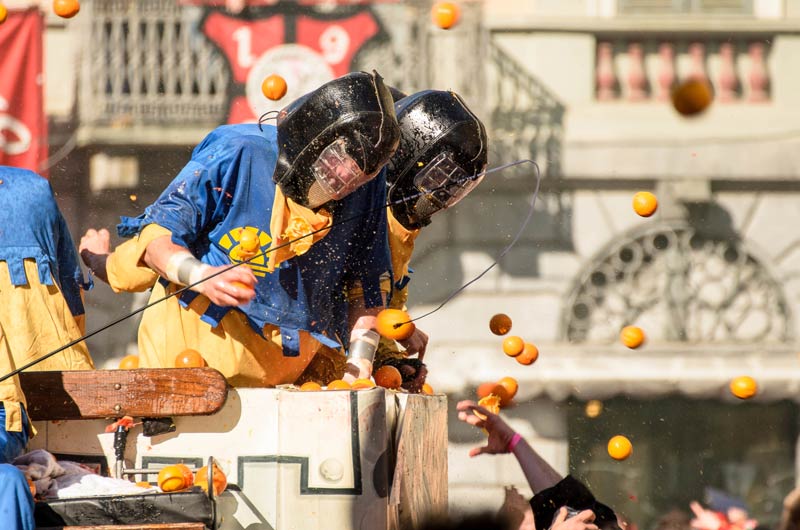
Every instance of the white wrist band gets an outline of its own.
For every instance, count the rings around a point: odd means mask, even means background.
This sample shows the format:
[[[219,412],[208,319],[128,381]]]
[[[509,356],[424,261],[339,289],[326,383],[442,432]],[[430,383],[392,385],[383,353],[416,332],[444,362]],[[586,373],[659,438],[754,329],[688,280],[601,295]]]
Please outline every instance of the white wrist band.
[[[172,255],[169,259],[166,266],[165,277],[170,281],[182,285],[192,285],[202,280],[205,272],[210,266],[203,263],[188,252],[179,252]]]

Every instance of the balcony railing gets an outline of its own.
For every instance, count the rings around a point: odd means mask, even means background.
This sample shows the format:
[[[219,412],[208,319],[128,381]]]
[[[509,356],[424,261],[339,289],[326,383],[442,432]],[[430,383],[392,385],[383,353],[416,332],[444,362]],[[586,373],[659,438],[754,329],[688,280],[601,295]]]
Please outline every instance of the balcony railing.
[[[770,76],[767,59],[771,48],[771,36],[750,36],[745,39],[735,39],[720,37],[701,40],[618,37],[598,39],[596,61],[596,98],[601,101],[623,100],[631,102],[669,99],[672,87],[681,80],[692,77],[707,79],[714,87],[717,101],[721,103],[752,102],[770,101]]]
[[[200,14],[197,8],[180,7],[175,0],[93,0],[82,3],[82,18],[85,22],[80,91],[80,123],[98,126],[164,125],[221,122],[227,110],[229,73],[224,59],[217,51],[195,28]]]

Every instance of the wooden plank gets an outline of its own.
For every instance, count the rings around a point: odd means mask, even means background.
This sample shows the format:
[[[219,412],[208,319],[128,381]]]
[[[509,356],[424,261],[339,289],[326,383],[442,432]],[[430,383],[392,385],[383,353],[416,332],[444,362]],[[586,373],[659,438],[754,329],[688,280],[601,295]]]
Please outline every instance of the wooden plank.
[[[20,381],[27,400],[29,416],[34,420],[61,420],[114,418],[126,415],[136,417],[159,417],[205,415],[213,414],[222,408],[227,397],[228,386],[224,376],[216,370],[209,368],[178,368],[170,369],[102,370],[78,371],[24,372],[20,374]]]
[[[420,528],[427,518],[447,514],[448,493],[447,452],[448,443],[447,400],[445,395],[397,394],[401,409],[396,439],[397,443],[396,461],[389,503],[389,528],[412,530]]]
[[[164,524],[125,524],[113,525],[91,526],[58,526],[38,527],[35,530],[206,530],[206,526],[202,523],[168,523]]]

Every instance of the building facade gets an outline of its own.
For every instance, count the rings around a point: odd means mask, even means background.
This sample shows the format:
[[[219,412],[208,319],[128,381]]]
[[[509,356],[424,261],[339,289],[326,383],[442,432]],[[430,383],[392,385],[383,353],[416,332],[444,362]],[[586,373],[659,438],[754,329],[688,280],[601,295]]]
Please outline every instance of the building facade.
[[[493,0],[464,3],[461,24],[446,33],[429,23],[430,2],[251,2],[242,12],[210,2],[155,0],[83,0],[81,14],[69,22],[48,18],[45,83],[51,134],[51,178],[76,236],[88,227],[113,226],[119,215],[137,214],[168,183],[204,135],[217,124],[253,118],[272,109],[257,96],[260,80],[279,65],[289,65],[299,94],[343,71],[374,68],[405,92],[428,87],[457,90],[487,124],[491,141],[490,166],[526,159],[534,161],[491,174],[467,200],[435,221],[418,240],[411,286],[411,314],[420,315],[436,308],[447,296],[486,269],[518,234],[518,242],[483,277],[418,325],[432,336],[427,358],[432,386],[456,399],[474,397],[475,386],[510,374],[521,382],[516,406],[503,413],[559,471],[585,478],[600,497],[648,528],[673,506],[684,510],[710,486],[744,498],[764,523],[776,520],[782,498],[796,482],[800,373],[796,345],[800,276],[799,148],[800,80],[796,66],[800,43],[800,0]],[[507,484],[526,490],[524,478],[511,457],[468,459],[467,452],[483,435],[457,421],[453,413],[450,423],[450,496],[453,509],[498,508]],[[681,118],[669,104],[670,89],[691,75],[707,78],[715,89],[715,103],[699,118]],[[502,354],[500,340],[488,331],[489,318],[500,311],[513,317],[514,333],[539,346],[540,360],[525,368]],[[112,363],[135,345],[135,321],[98,336],[91,344],[94,356]],[[98,324],[142,304],[141,298],[113,296],[103,285],[91,294],[90,321]],[[762,390],[753,402],[736,403],[725,388],[736,375],[755,376]],[[650,189],[659,197],[659,212],[647,220],[630,209],[633,192]],[[634,444],[634,455],[624,463],[610,460],[604,446],[613,434],[626,434]],[[636,324],[647,332],[647,344],[633,352],[616,341],[622,325]],[[533,207],[537,173],[542,179]]]

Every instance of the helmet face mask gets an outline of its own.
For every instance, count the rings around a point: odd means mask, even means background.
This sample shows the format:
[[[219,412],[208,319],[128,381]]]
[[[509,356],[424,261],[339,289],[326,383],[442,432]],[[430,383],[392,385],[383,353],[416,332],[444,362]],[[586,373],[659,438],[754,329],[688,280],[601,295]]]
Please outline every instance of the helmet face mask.
[[[430,200],[435,203],[442,209],[452,207],[472,191],[483,179],[485,175],[471,175],[458,165],[449,152],[442,152],[416,174],[413,181],[415,186],[420,192],[430,195]]]
[[[308,197],[309,207],[316,208],[331,200],[340,200],[371,180],[376,175],[377,171],[370,174],[364,172],[362,168],[364,158],[363,153],[363,146],[359,145],[354,149],[347,147],[351,142],[344,138],[339,138],[334,142],[326,147],[311,167],[315,180],[309,189]],[[361,156],[352,156],[359,151],[361,151]],[[361,160],[360,164],[357,160]]]
[[[317,208],[330,201],[342,199],[375,177],[394,152],[399,140],[399,127],[396,120],[391,94],[377,73],[356,72],[341,77],[294,101],[280,113],[277,126],[279,154],[273,178],[287,196],[297,203],[310,208]]]
[[[469,194],[482,180],[487,161],[487,140],[484,126],[457,95],[451,92],[427,90],[407,97],[397,102],[395,107],[401,131],[400,145],[387,166],[387,181],[392,214],[405,228],[414,229],[427,225],[435,213],[453,206]]]

